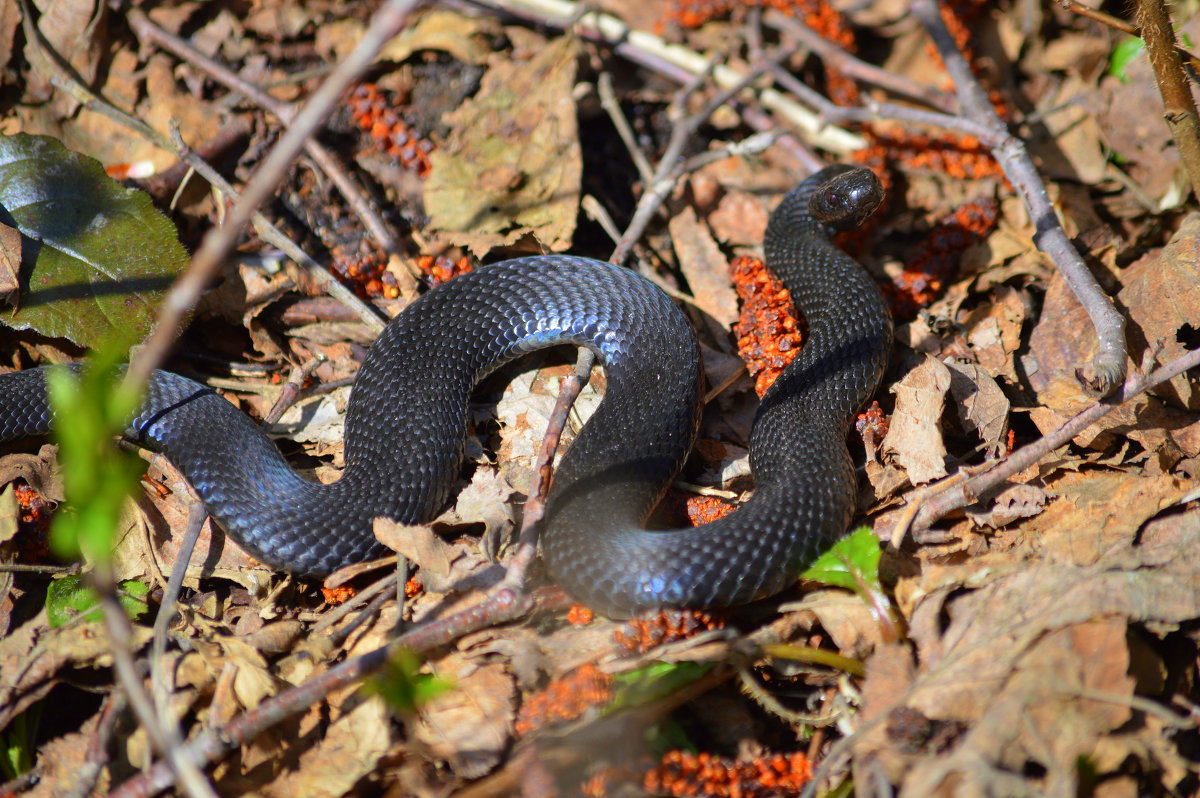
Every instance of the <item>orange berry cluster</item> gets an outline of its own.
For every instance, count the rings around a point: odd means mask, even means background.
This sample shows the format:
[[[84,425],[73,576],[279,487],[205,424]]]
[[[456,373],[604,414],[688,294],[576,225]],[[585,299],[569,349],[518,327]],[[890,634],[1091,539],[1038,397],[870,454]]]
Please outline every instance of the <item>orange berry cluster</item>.
[[[14,493],[19,509],[18,523],[29,531],[38,534],[44,534],[48,528],[55,503],[46,499],[23,480],[18,480],[13,483]]]
[[[13,484],[14,494],[18,504],[18,534],[15,540],[19,548],[19,561],[23,562],[38,563],[52,561],[48,543],[48,532],[50,523],[56,504],[42,496],[22,479],[17,479]]]
[[[462,256],[455,260],[445,256],[431,256],[425,255],[417,258],[417,265],[420,270],[427,275],[431,287],[435,287],[452,279],[457,276],[471,271],[473,267],[468,257]]]
[[[957,179],[979,179],[1003,176],[1003,171],[986,147],[973,136],[952,133],[930,134],[882,132],[875,130],[874,137],[885,149],[890,157],[914,169],[926,169],[946,174]]]
[[[625,629],[619,629],[612,634],[614,641],[625,654],[641,654],[665,643],[686,639],[704,631],[724,628],[725,620],[705,611],[695,610],[663,609],[652,615],[633,619],[626,624]]]
[[[976,76],[981,76],[976,56],[971,46],[971,26],[990,5],[989,0],[939,0],[939,11],[946,26],[962,54]],[[988,89],[988,96],[996,111],[1003,118],[1008,118],[1009,114],[1008,106],[1002,94],[997,89]],[[940,65],[941,59],[934,46],[930,43],[927,48],[933,60]],[[946,83],[947,91],[953,87],[947,76]]]
[[[728,515],[737,508],[729,502],[714,496],[695,495],[687,497],[686,508],[689,523],[693,526],[698,526],[715,521]]]
[[[581,604],[572,604],[567,613],[566,618],[568,624],[579,626],[590,624],[594,618],[594,614],[592,610]]]
[[[515,723],[515,730],[518,735],[524,735],[547,724],[574,720],[582,716],[588,709],[605,704],[611,700],[613,695],[613,678],[590,663],[581,666],[549,684],[540,692],[526,700],[522,705]]]
[[[322,595],[326,603],[332,606],[337,606],[342,604],[354,597],[359,592],[352,585],[341,585],[336,587],[331,588],[321,587]]]
[[[394,276],[387,271],[387,259],[383,252],[376,249],[352,254],[346,253],[341,247],[334,247],[333,252],[333,268],[338,277],[353,290],[360,298],[381,297],[392,299],[399,297],[400,291]]]
[[[877,401],[872,401],[869,407],[857,416],[855,427],[867,447],[868,458],[888,432],[889,424],[887,417]]]
[[[429,154],[434,148],[432,142],[417,135],[392,108],[392,103],[373,83],[363,83],[354,89],[349,99],[352,119],[359,127],[367,132],[382,148],[385,152],[397,159],[399,163],[422,178],[428,177],[431,167]]]
[[[741,761],[732,760],[704,753],[695,754],[682,751],[671,751],[664,755],[658,764],[649,770],[644,777],[643,786],[647,792],[658,795],[679,796],[711,796],[734,798],[752,798],[797,795],[812,778],[812,765],[803,753],[778,754]]]
[[[734,328],[739,354],[746,363],[748,372],[755,378],[755,388],[760,398],[799,351],[803,340],[802,326],[789,293],[780,281],[768,272],[761,260],[743,256],[735,259],[731,264],[733,284],[741,300],[741,310]]]
[[[687,29],[694,29],[714,19],[726,17],[740,19],[749,7],[773,8],[787,15],[801,19],[807,27],[851,52],[855,49],[854,36],[843,15],[826,0],[672,0],[663,18],[656,26],[656,31],[661,34],[669,22]],[[839,105],[852,105],[858,102],[857,84],[836,70],[826,68],[827,91],[831,99]]]
[[[892,306],[896,320],[908,320],[914,317],[919,309],[929,304],[940,294],[946,279],[957,268],[962,254],[969,246],[982,240],[996,225],[999,209],[991,199],[981,199],[966,204],[942,219],[908,261],[902,273],[890,284],[884,286],[884,292]]]

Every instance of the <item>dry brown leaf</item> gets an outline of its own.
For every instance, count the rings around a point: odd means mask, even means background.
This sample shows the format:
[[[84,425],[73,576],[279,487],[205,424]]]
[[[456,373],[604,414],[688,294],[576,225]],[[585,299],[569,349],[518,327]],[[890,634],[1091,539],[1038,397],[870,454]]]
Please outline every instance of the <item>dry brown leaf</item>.
[[[761,247],[766,228],[768,213],[763,203],[751,193],[739,190],[729,190],[721,197],[716,208],[708,217],[708,222],[717,238],[728,246]]]
[[[112,666],[112,645],[103,624],[96,622],[75,622],[53,629],[49,629],[46,611],[42,610],[0,641],[0,672],[5,676],[0,681],[0,729],[6,728],[13,719],[43,697],[57,682],[57,674],[66,667],[83,668],[107,668]],[[151,629],[134,624],[128,645],[131,651],[137,652],[151,639]]]
[[[332,798],[352,794],[356,783],[376,770],[381,759],[394,742],[393,724],[385,703],[380,696],[364,696],[360,690],[340,705],[340,713],[317,742],[302,753],[297,766],[271,782],[264,794],[281,798],[293,798],[297,795]]]
[[[93,0],[33,0],[38,12],[37,27],[59,58],[65,58],[86,85],[92,85],[97,77],[100,61],[107,43],[107,4]],[[69,92],[53,91],[48,82],[50,76],[59,75],[59,67],[46,55],[40,42],[28,40],[25,45],[25,56],[35,68],[27,92],[44,95],[43,99],[49,98],[60,118],[69,118],[78,110],[79,103]]]
[[[454,652],[439,661],[434,668],[435,675],[452,681],[454,689],[421,707],[413,733],[440,758],[445,759],[458,776],[468,779],[481,777],[494,768],[512,739],[516,694],[512,676],[504,664],[497,662],[483,662],[460,652]]]
[[[459,492],[452,506],[448,508],[436,519],[436,523],[447,525],[460,525],[481,524],[484,528],[482,537],[490,554],[495,552],[515,526],[514,510],[511,500],[516,492],[496,469],[481,466],[476,468],[468,485]]]
[[[464,544],[448,544],[439,537],[426,525],[407,525],[384,518],[377,518],[374,523],[375,536],[382,543],[417,565],[421,570],[421,583],[428,592],[443,594],[451,591],[466,592],[478,586],[474,579],[491,564],[474,552],[473,548]]]
[[[531,232],[548,249],[558,251],[569,248],[575,227],[581,182],[582,163],[573,95],[578,45],[572,36],[562,36],[536,51],[527,62],[508,55],[496,59],[482,80],[478,93],[445,119],[452,131],[446,144],[432,153],[432,172],[423,192],[432,227],[442,230],[447,241],[465,246],[481,255],[495,247],[509,245]]]
[[[65,498],[60,467],[57,456],[57,445],[46,444],[41,447],[36,455],[21,453],[11,453],[0,458],[0,485],[8,484],[17,479],[23,479],[34,491],[53,502],[63,502]]]
[[[460,62],[479,65],[485,63],[492,52],[491,40],[499,31],[493,18],[475,15],[468,17],[450,10],[429,8],[414,24],[408,26],[382,49],[376,60],[406,61],[416,51],[429,50],[445,52]]]
[[[1178,477],[1169,475],[1149,477],[1123,472],[1089,472],[1065,473],[1049,485],[1057,497],[1040,516],[1023,527],[1035,546],[1049,559],[1085,566],[1096,562],[1115,546],[1126,546],[1133,543],[1142,525],[1165,509],[1173,506],[1194,487]]]
[[[19,277],[22,258],[22,240],[20,232],[14,227],[0,223],[0,302],[15,302],[19,297],[20,282]]]
[[[966,330],[966,338],[980,365],[993,377],[1005,377],[1012,385],[1018,382],[1013,355],[1022,345],[1021,332],[1026,310],[1022,291],[1003,284],[992,291],[993,301],[981,304],[968,313],[962,323]]]
[[[1038,111],[1042,113],[1048,136],[1034,136],[1028,144],[1048,178],[1080,181],[1088,186],[1104,178],[1109,166],[1109,153],[1102,139],[1103,133],[1096,119],[1081,102],[1081,98],[1090,93],[1095,83],[1070,74],[1050,93],[1040,99]]]
[[[962,364],[951,361],[946,363],[950,371],[950,389],[963,428],[975,432],[991,451],[998,454],[1004,450],[1010,409],[1010,402],[992,376],[973,364]]]
[[[1160,365],[1184,355],[1187,350],[1180,334],[1188,324],[1194,337],[1200,330],[1200,231],[1200,214],[1193,213],[1188,215],[1181,226],[1164,248],[1143,257],[1127,268],[1122,276],[1124,285],[1117,298],[1130,317],[1128,333],[1135,361],[1146,349],[1157,350],[1154,362]],[[1186,373],[1154,389],[1155,394],[1185,409],[1200,410],[1200,391]]]
[[[926,483],[946,475],[945,460],[947,453],[940,430],[940,420],[944,406],[945,395],[951,384],[950,372],[946,366],[936,359],[927,356],[921,364],[912,370],[891,390],[897,397],[895,410],[890,421],[890,428],[881,445],[882,451],[901,465],[914,485]]]
[[[1140,540],[1114,540],[1101,558],[1084,567],[1050,558],[1004,553],[983,555],[966,565],[925,569],[915,589],[905,588],[911,604],[910,634],[916,645],[918,668],[907,689],[903,680],[893,680],[891,691],[879,691],[891,702],[874,710],[876,715],[903,707],[937,723],[958,723],[964,731],[948,751],[918,748],[919,756],[907,758],[883,732],[872,732],[858,754],[871,756],[873,748],[894,768],[888,775],[905,785],[900,795],[941,795],[949,783],[984,794],[1007,794],[1018,786],[1028,791],[1029,782],[1003,782],[1034,762],[1047,776],[1042,788],[1063,786],[1055,780],[1076,773],[1073,764],[1126,719],[1133,687],[1126,633],[1128,624],[1173,625],[1194,617],[1200,608],[1200,511],[1169,515],[1147,524]]]
[[[186,88],[180,86],[175,77],[176,63],[174,58],[164,53],[156,53],[150,57],[144,67],[146,97],[139,107],[144,121],[159,131],[169,130],[172,124],[178,124],[184,140],[195,147],[212,139],[220,129],[220,114],[217,108],[210,103],[198,102],[196,96]],[[174,163],[175,158],[172,154],[159,151],[147,153],[146,157],[160,170]]]
[[[696,305],[718,324],[715,332],[719,335],[727,331],[738,318],[738,301],[729,276],[728,260],[721,251],[708,229],[698,218],[694,210],[688,206],[669,221],[669,230],[682,272],[686,278]]]
[[[970,507],[966,508],[966,514],[976,526],[998,529],[1020,519],[1038,515],[1055,495],[1035,485],[1023,484],[1007,485],[1000,493],[986,503],[986,510]]]
[[[93,769],[97,763],[89,761],[91,753],[90,749],[97,734],[100,714],[96,713],[84,720],[77,731],[69,732],[50,740],[39,749],[37,760],[37,778],[32,789],[20,792],[23,798],[55,798],[68,795],[98,795],[107,793],[110,779],[108,768]],[[94,773],[95,783],[90,782]]]

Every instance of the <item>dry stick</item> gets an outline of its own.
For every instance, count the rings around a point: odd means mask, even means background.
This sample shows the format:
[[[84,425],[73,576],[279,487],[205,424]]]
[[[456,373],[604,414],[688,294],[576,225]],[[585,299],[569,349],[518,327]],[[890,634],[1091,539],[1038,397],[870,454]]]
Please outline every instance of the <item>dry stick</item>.
[[[762,18],[768,26],[785,33],[814,52],[829,66],[844,74],[861,82],[873,85],[900,96],[909,98],[949,113],[954,111],[954,98],[939,90],[864,61],[856,57],[837,44],[825,38],[799,20],[774,9],[767,9]]]
[[[251,741],[259,734],[290,717],[305,711],[333,691],[350,686],[383,667],[393,652],[402,648],[421,653],[447,644],[469,632],[521,617],[530,609],[531,601],[510,589],[498,591],[482,603],[438,622],[424,625],[401,635],[391,644],[346,661],[304,683],[276,695],[218,729],[208,729],[181,746],[179,752],[195,761],[213,761],[222,754]],[[172,785],[173,772],[160,761],[110,792],[110,798],[129,798],[152,796]]]
[[[1066,10],[1098,22],[1118,31],[1141,38],[1142,33],[1137,26],[1099,10],[1090,8],[1075,0],[1058,0],[1059,5]],[[1193,82],[1198,80],[1197,72],[1200,68],[1200,59],[1182,47],[1176,41],[1175,48],[1181,60],[1186,61],[1185,66],[1190,71]]]
[[[165,725],[175,723],[169,713],[167,681],[164,669],[168,627],[173,619],[185,575],[208,512],[203,503],[194,494],[191,498],[186,530],[154,624],[150,660],[152,690],[151,694],[161,722]]]
[[[995,129],[1002,142],[992,147],[992,152],[1007,177],[1024,201],[1035,224],[1034,244],[1050,257],[1074,294],[1089,315],[1098,338],[1098,350],[1091,363],[1078,369],[1075,376],[1101,395],[1108,395],[1121,384],[1126,374],[1127,349],[1124,335],[1125,320],[1102,290],[1063,230],[1052,207],[1043,181],[1021,140],[1010,134],[992,106],[944,23],[934,0],[912,0],[912,11],[929,33],[956,87],[961,114]]]
[[[84,762],[74,771],[75,781],[74,788],[56,792],[56,798],[86,798],[92,794],[103,770],[110,760],[108,750],[118,719],[122,716],[126,703],[123,695],[119,690],[109,694],[99,712],[96,728],[89,739]],[[0,795],[8,794],[0,785]]]
[[[1164,117],[1179,150],[1180,156],[1191,183],[1194,196],[1200,200],[1200,121],[1189,83],[1185,76],[1169,14],[1162,0],[1136,0],[1137,19],[1163,101]]]
[[[480,5],[509,13],[525,20],[560,28],[570,28],[584,37],[600,41],[613,48],[616,53],[657,73],[672,75],[676,81],[685,82],[681,77],[703,75],[711,69],[714,82],[725,89],[741,82],[745,76],[727,65],[710,66],[705,57],[682,46],[665,42],[658,36],[633,28],[611,15],[586,10],[585,4],[559,0],[473,0]],[[758,100],[763,106],[802,131],[810,144],[835,153],[843,154],[862,148],[865,143],[860,136],[824,123],[808,110],[777,90],[766,88],[758,91]]]
[[[321,364],[327,362],[328,358],[325,354],[319,353],[302,364],[294,367],[287,381],[282,387],[271,408],[262,421],[262,426],[267,426],[277,423],[282,416],[295,402],[304,383]]]
[[[291,124],[296,114],[295,105],[279,100],[217,61],[202,53],[185,40],[166,31],[154,23],[141,11],[134,9],[126,15],[131,27],[138,36],[157,45],[198,68],[228,88],[243,95],[287,124]],[[347,172],[338,158],[315,138],[305,140],[305,151],[331,180],[376,240],[380,247],[389,253],[400,253],[400,247],[388,226],[374,209],[359,185]],[[406,295],[416,291],[418,269],[407,259],[403,259],[409,268],[405,273],[410,279],[407,286],[402,287]]]
[[[646,156],[637,145],[633,129],[625,116],[615,95],[610,72],[602,71],[597,79],[597,91],[602,108],[608,115],[633,162],[643,183],[652,180],[653,170]]]
[[[146,343],[132,358],[125,380],[127,386],[140,392],[177,338],[184,320],[194,306],[206,286],[237,242],[259,206],[271,196],[312,133],[319,128],[346,91],[365,71],[386,42],[399,32],[418,0],[388,0],[375,14],[358,45],[330,74],[296,116],[290,126],[272,149],[229,212],[223,225],[206,234],[189,267],[170,289],[161,306],[154,329]]]
[[[545,510],[545,499],[548,494],[551,482],[553,461],[559,442],[575,400],[588,381],[595,357],[591,350],[580,348],[574,372],[562,381],[558,398],[544,434],[535,463],[535,483],[523,508],[523,519],[516,553],[511,558],[501,585],[516,590],[523,588],[527,571],[536,556],[538,533]]]
[[[949,489],[939,493],[923,505],[914,517],[912,525],[915,530],[926,529],[934,522],[953,510],[969,505],[1013,475],[1026,469],[1054,450],[1070,441],[1086,428],[1131,399],[1190,369],[1200,366],[1200,349],[1187,353],[1158,368],[1147,376],[1140,374],[1132,375],[1117,393],[1106,399],[1099,401],[1073,417],[1053,432],[1013,453],[992,467]]]
[[[22,573],[39,574],[49,576],[61,574],[75,573],[79,570],[77,565],[40,565],[9,563],[0,563],[0,573]]]
[[[117,677],[133,710],[153,747],[162,758],[168,771],[178,778],[182,790],[191,798],[217,798],[215,791],[197,765],[197,761],[184,750],[182,737],[175,723],[162,724],[150,697],[146,692],[132,655],[131,624],[113,590],[105,590],[101,597],[101,604],[110,639],[110,648]]]
[[[777,64],[767,62],[766,66],[774,78],[783,88],[811,105],[825,118],[835,122],[869,122],[887,119],[952,130],[975,137],[988,146],[1001,144],[1003,140],[993,129],[963,117],[888,103],[878,102],[870,98],[864,98],[862,106],[838,106],[809,87]]]

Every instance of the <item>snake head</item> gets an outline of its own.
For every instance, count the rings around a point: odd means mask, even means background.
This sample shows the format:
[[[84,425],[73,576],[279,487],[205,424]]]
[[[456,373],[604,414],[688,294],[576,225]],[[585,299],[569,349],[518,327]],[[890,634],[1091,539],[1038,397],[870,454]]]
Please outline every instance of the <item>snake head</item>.
[[[841,165],[827,168],[816,176],[823,179],[811,195],[809,201],[809,213],[816,219],[837,230],[846,230],[858,227],[878,208],[884,197],[883,187],[874,173],[866,168]]]

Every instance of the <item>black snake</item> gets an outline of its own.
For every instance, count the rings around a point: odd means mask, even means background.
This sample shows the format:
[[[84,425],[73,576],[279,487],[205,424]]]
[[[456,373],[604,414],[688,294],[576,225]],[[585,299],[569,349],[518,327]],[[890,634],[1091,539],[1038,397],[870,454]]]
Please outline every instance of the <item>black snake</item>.
[[[699,413],[700,368],[697,344],[683,314],[656,286],[622,267],[571,256],[525,257],[482,267],[427,293],[392,321],[371,348],[353,389],[345,424],[345,470],[337,482],[320,486],[297,475],[252,420],[206,386],[168,372],[157,372],[126,437],[165,455],[188,477],[212,515],[238,543],[266,563],[300,574],[316,575],[385,553],[372,535],[372,519],[383,515],[409,524],[429,521],[445,506],[463,457],[467,407],[474,384],[503,363],[538,348],[570,343],[594,349],[607,372],[607,393],[556,469],[540,545],[550,576],[582,602],[614,616],[660,606],[717,607],[743,603],[781,590],[845,529],[853,515],[856,481],[845,439],[852,416],[875,390],[887,360],[893,324],[877,287],[857,263],[830,243],[832,229],[855,226],[878,205],[882,189],[868,170],[836,165],[813,175],[788,194],[771,216],[764,243],[767,266],[786,284],[810,331],[802,352],[763,397],[749,445],[756,488],[752,498],[729,517],[697,528],[648,531],[643,524],[692,447]],[[0,376],[0,439],[50,432],[43,368]]]

